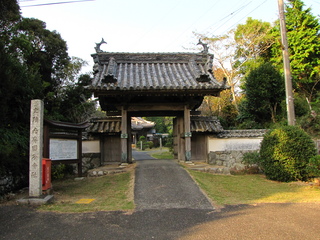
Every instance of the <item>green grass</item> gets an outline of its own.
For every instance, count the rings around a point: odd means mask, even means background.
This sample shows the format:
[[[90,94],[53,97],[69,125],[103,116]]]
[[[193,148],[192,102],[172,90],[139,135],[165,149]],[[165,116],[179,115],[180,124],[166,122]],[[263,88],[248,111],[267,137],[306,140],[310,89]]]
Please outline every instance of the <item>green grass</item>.
[[[219,205],[249,204],[260,203],[296,203],[315,202],[320,203],[320,188],[315,186],[313,187],[305,183],[294,182],[290,183],[282,183],[268,180],[262,175],[213,175],[213,174],[189,170],[190,173],[199,185],[214,202]]]
[[[39,209],[45,211],[68,212],[80,212],[101,211],[130,210],[134,209],[133,192],[133,182],[132,180],[134,172],[130,172],[91,178],[86,178],[80,181],[76,181],[72,179],[55,181],[53,183],[55,203],[41,206]],[[81,199],[95,199],[94,201],[88,204],[77,204],[76,202]]]
[[[157,159],[174,159],[174,157],[172,153],[168,151],[162,151],[164,152],[159,152],[151,154],[151,156]]]

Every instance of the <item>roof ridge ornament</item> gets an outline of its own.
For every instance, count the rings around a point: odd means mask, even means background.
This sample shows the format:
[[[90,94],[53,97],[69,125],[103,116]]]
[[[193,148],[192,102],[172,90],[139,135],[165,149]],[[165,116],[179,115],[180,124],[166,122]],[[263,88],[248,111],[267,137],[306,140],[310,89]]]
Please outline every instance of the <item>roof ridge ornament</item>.
[[[199,39],[199,41],[197,45],[202,45],[203,49],[203,51],[201,51],[201,53],[206,54],[210,53],[209,52],[208,44],[205,43],[200,40],[202,39]]]
[[[102,40],[98,43],[96,43],[96,48],[95,46],[96,53],[104,52],[100,49],[100,47],[101,45],[105,43],[106,44],[108,43],[106,42],[105,41],[103,37]]]

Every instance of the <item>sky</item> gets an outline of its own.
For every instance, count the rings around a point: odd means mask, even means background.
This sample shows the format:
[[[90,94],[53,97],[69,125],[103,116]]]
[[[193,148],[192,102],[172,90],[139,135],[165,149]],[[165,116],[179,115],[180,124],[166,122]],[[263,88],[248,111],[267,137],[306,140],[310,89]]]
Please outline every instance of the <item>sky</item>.
[[[20,0],[19,3],[23,17],[40,19],[46,23],[47,29],[57,31],[67,43],[69,56],[79,57],[88,62],[88,66],[82,70],[86,72],[91,71],[93,63],[91,54],[95,53],[95,43],[101,42],[102,37],[108,43],[101,46],[102,50],[108,52],[199,52],[198,39],[194,33],[198,33],[210,36],[223,34],[234,28],[239,24],[245,23],[248,17],[273,23],[278,17],[278,0],[149,0],[96,0],[81,2],[83,0]],[[304,0],[305,5],[312,8],[312,13],[316,16],[320,16],[320,0]],[[77,1],[73,3],[41,5],[51,3],[66,2]]]

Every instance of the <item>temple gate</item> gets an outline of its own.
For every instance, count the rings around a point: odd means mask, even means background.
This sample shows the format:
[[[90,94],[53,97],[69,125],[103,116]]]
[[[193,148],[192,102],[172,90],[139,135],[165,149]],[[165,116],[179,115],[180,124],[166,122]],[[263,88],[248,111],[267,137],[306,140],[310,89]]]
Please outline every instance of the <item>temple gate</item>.
[[[107,117],[121,116],[121,132],[118,137],[119,138],[118,146],[121,150],[119,162],[126,163],[130,162],[132,158],[131,152],[131,117],[154,116],[172,116],[176,117],[174,121],[174,139],[175,149],[178,160],[187,161],[191,161],[191,116],[196,116],[200,114],[196,110],[201,104],[205,95],[219,96],[219,93],[227,88],[225,82],[221,83],[216,80],[212,72],[212,65],[213,55],[205,51],[198,53],[117,53],[103,52],[98,49],[96,53],[92,55],[94,62],[94,79],[89,87],[99,99],[102,110],[106,111]]]

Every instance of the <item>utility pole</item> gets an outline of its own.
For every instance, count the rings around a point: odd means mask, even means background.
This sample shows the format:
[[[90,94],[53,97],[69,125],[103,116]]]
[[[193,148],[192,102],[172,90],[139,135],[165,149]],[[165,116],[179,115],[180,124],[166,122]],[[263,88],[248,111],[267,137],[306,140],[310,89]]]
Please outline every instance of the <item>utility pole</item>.
[[[279,13],[280,27],[281,36],[282,44],[283,59],[284,67],[285,80],[286,96],[287,113],[288,123],[290,125],[295,125],[294,101],[292,87],[292,80],[290,68],[290,63],[289,59],[288,46],[286,30],[286,24],[284,10],[284,4],[283,0],[278,0]]]

